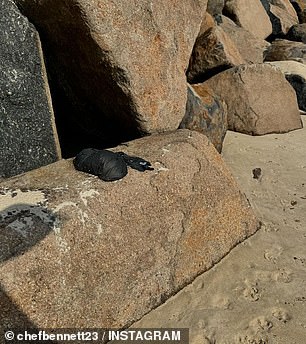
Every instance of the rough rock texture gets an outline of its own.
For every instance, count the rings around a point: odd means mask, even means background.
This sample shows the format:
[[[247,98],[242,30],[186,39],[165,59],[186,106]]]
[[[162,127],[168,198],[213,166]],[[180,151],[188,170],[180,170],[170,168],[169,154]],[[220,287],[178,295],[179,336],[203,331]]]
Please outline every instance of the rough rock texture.
[[[277,61],[268,63],[271,64],[279,68],[284,74],[286,78],[290,83],[296,92],[299,108],[304,111],[306,111],[306,65],[295,61]]]
[[[256,231],[258,223],[247,201],[237,188],[235,180],[212,145],[204,135],[186,130],[180,130],[171,134],[155,135],[140,139],[118,148],[128,154],[142,157],[151,162],[155,170],[142,173],[131,169],[123,180],[112,183],[106,183],[97,178],[74,170],[71,161],[64,160],[2,183],[0,199],[2,220],[0,227],[0,255],[1,259],[0,274],[1,284],[6,293],[5,300],[13,300],[20,313],[39,327],[108,327],[126,326],[142,316],[217,262],[239,242]],[[1,309],[4,320],[11,317],[6,311],[10,305]],[[15,318],[12,328],[18,327],[19,319]]]
[[[221,17],[225,2],[225,0],[208,0],[207,5],[207,12],[213,16],[217,22],[221,23],[222,21]]]
[[[283,39],[276,39],[270,46],[267,50],[265,54],[265,61],[277,61],[292,60],[303,63],[306,63],[306,44],[301,42],[295,42]]]
[[[192,86],[188,85],[188,95],[186,109],[186,113],[180,125],[180,128],[199,131],[209,138],[219,153],[222,151],[222,145],[227,129],[227,113],[225,105],[206,84],[199,84]]]
[[[56,1],[44,0],[16,0],[21,9],[38,28],[44,40],[49,70],[56,88],[61,92],[56,103],[62,105],[64,98],[74,106],[70,111],[72,118],[84,131],[102,142],[120,142],[139,136],[141,132],[151,133],[176,129],[184,115],[187,96],[185,72],[187,68],[189,59],[206,7],[207,0],[174,0],[170,7],[168,2],[160,0],[149,2],[145,0],[136,1],[124,0],[120,1],[110,0],[60,0]],[[68,111],[64,111],[61,116],[67,116]]]
[[[301,42],[306,43],[306,23],[302,24],[298,24],[291,27],[286,36],[287,39],[290,40],[297,41]]]
[[[222,24],[219,24],[224,31],[231,39],[234,43],[240,54],[245,61],[249,63],[262,63],[264,58],[264,51],[268,48],[270,44],[264,40],[256,37],[251,33],[245,29],[235,24],[232,20],[225,16],[222,16]]]
[[[59,159],[61,155],[54,123],[54,117],[41,49],[39,37],[36,30],[20,12],[12,0],[0,0],[0,129],[0,178],[12,176],[53,162]]]
[[[235,45],[228,35],[224,32],[222,28],[215,24],[212,25],[210,14],[206,13],[202,23],[201,29],[197,38],[191,55],[187,72],[187,79],[189,83],[198,83],[221,71],[240,64],[244,63],[244,61]]]
[[[227,0],[224,9],[224,14],[233,20],[236,24],[252,33],[256,37],[260,39],[264,39],[268,37],[272,32],[272,26],[269,17],[260,1],[261,0],[244,1],[246,0]],[[260,25],[257,24],[260,23]]]
[[[301,121],[295,91],[287,81],[281,71],[271,65],[265,64],[255,64],[236,67],[218,74],[210,79],[206,82],[220,98],[224,100],[228,108],[228,129],[248,134],[259,135],[270,133],[281,133],[296,129],[301,128]]]
[[[289,0],[260,0],[270,18],[272,25],[273,32],[273,36],[282,36],[286,34],[292,25],[298,24],[299,21],[295,10]]]

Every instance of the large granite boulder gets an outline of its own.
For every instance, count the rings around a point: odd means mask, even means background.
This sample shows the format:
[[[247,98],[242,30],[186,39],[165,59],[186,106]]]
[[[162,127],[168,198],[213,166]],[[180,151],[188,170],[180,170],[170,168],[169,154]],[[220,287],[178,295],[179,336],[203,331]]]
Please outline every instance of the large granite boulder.
[[[227,0],[224,9],[223,13],[234,21],[236,24],[252,33],[256,37],[260,39],[264,39],[268,37],[272,32],[272,26],[268,15],[260,1],[261,0],[244,1],[246,0]],[[257,24],[260,23],[260,25]]]
[[[212,19],[209,13],[206,13],[203,20],[200,31],[197,38],[191,55],[187,72],[187,79],[189,83],[197,83],[202,82],[218,72],[232,67],[241,64],[245,63],[234,43],[221,27],[216,24]]]
[[[268,63],[271,64],[280,69],[284,74],[288,82],[289,82],[296,92],[299,108],[304,111],[306,111],[306,65],[295,61],[277,61]]]
[[[230,38],[234,43],[240,54],[244,60],[248,63],[262,63],[264,59],[264,51],[268,48],[270,44],[266,41],[262,39],[257,38],[250,32],[242,27],[239,26],[234,22],[226,16],[222,16],[222,24],[219,24],[223,30]]]
[[[257,135],[261,135],[269,133],[282,133],[302,127],[295,91],[287,81],[282,72],[277,68],[267,64],[254,64],[235,67],[221,73],[213,77],[206,82],[222,100],[224,100],[228,108],[228,129],[246,134]]]
[[[131,155],[141,156],[152,163],[154,171],[139,172],[131,169],[127,176],[119,181],[111,183],[104,182],[96,177],[74,170],[71,160],[64,160],[2,183],[0,198],[1,211],[0,240],[0,276],[2,288],[6,293],[4,300],[13,300],[23,316],[40,328],[67,327],[71,328],[116,327],[128,326],[189,283],[197,276],[215,264],[238,243],[256,231],[258,223],[249,204],[238,188],[234,179],[220,156],[206,137],[199,133],[186,130],[180,130],[169,134],[153,135],[140,139],[118,148]],[[2,319],[12,319],[6,310],[11,307],[2,307]],[[12,327],[18,328],[19,318],[15,319]]]
[[[296,11],[292,5],[289,0],[260,0],[270,18],[272,24],[273,34],[274,37],[284,36],[288,31],[292,25],[298,24],[299,22]]]
[[[306,64],[306,44],[302,42],[296,42],[288,40],[282,39],[277,39],[269,46],[265,53],[265,61],[277,61],[292,60]]]
[[[203,84],[188,85],[188,94],[186,108],[186,113],[180,125],[180,128],[185,129],[195,130],[200,132],[207,136],[219,153],[221,153],[223,141],[227,130],[227,110],[224,104],[204,82]]]
[[[134,138],[144,133],[152,133],[177,129],[184,114],[187,96],[185,72],[187,68],[190,56],[206,7],[207,0],[177,0],[170,2],[159,0],[152,2],[144,0],[132,2],[128,0],[117,1],[113,0],[60,0],[56,1],[44,0],[15,0],[18,5],[39,30],[43,40],[49,71],[56,94],[55,101],[61,121],[76,122],[77,126],[82,128],[81,134],[87,134],[91,139],[95,138],[98,144],[113,144]],[[82,135],[70,138],[70,144],[77,146]],[[61,135],[68,135],[70,128]]]
[[[52,163],[61,157],[56,128],[54,122],[54,117],[47,78],[45,70],[39,36],[33,25],[22,15],[12,0],[0,0],[0,129],[0,179],[11,176]]]

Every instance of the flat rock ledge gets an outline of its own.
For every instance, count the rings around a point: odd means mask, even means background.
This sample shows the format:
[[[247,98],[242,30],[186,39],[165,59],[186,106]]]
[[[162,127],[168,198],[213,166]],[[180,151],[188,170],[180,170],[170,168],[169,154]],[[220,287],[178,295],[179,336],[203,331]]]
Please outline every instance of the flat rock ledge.
[[[62,160],[53,164],[4,181],[0,185],[0,285],[1,326],[14,328],[32,324],[41,328],[121,327],[130,325],[189,283],[197,276],[213,266],[237,244],[255,232],[259,224],[246,198],[239,190],[234,179],[220,156],[205,136],[187,129],[171,133],[151,136],[139,139],[117,148],[129,154],[139,156],[151,162],[155,170],[142,173],[131,169],[126,177],[117,182],[106,183],[96,177],[74,170],[71,160]]]

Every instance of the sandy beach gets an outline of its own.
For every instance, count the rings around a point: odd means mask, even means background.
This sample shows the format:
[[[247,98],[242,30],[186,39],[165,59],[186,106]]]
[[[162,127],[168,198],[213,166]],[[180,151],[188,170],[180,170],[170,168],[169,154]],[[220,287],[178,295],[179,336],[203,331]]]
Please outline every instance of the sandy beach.
[[[237,246],[219,263],[161,306],[145,316],[133,327],[188,327],[190,331],[190,344],[271,344],[306,344],[306,151],[306,117],[302,116],[305,128],[284,134],[276,134],[254,137],[232,132],[227,133],[222,154],[241,188],[251,203],[262,224],[261,229],[253,236]]]

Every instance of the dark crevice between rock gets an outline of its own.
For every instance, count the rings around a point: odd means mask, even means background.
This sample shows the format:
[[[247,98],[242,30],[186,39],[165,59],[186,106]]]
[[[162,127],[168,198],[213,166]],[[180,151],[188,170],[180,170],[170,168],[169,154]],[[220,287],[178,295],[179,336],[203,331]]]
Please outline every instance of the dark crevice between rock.
[[[265,40],[266,41],[269,43],[273,43],[276,39],[286,39],[286,35],[282,34],[284,33],[273,34],[272,32],[272,34],[268,36]]]
[[[260,0],[268,15],[270,19],[272,26],[272,34],[266,38],[266,41],[270,43],[272,43],[275,39],[280,38],[284,38],[285,36],[283,33],[280,19],[273,14],[270,9],[270,0]]]
[[[235,13],[234,13],[230,11],[225,7],[226,8],[223,8],[222,14],[230,19],[239,26],[239,21]]]
[[[300,23],[301,22],[302,24],[303,20],[303,9],[301,8],[299,3],[294,0],[290,0],[291,5],[292,5],[296,12],[298,17]]]
[[[191,77],[192,76],[188,76],[188,69],[187,72],[187,79],[188,83],[193,84],[195,84],[202,83],[221,72],[222,72],[233,67],[234,66],[228,65],[222,65],[208,70],[204,72],[199,73]]]
[[[294,74],[287,74],[286,76],[285,74],[286,79],[291,85],[294,89],[296,93],[297,97],[298,105],[300,110],[306,111],[306,81],[302,76]]]
[[[63,158],[68,158],[76,155],[81,149],[91,147],[100,149],[113,147],[119,144],[146,135],[141,129],[140,121],[137,116],[137,112],[131,99],[129,79],[125,70],[118,68],[112,59],[110,52],[102,50],[94,40],[84,18],[81,9],[71,2],[59,2],[60,9],[55,13],[51,14],[41,8],[31,14],[31,7],[27,8],[25,3],[19,7],[23,14],[30,17],[40,35],[42,44],[57,127]]]

